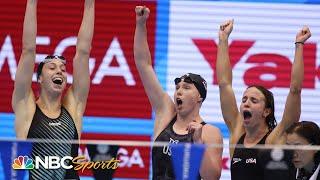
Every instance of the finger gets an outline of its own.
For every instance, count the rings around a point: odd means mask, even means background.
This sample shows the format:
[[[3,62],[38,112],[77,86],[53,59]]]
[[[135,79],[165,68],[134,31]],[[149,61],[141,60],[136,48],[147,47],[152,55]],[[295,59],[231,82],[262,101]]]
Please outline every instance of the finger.
[[[136,6],[135,9],[135,11],[137,14],[140,13],[143,7],[144,6]]]
[[[220,30],[222,30],[222,31],[227,27],[228,23],[228,21],[226,21],[220,25]]]
[[[304,26],[301,31],[301,34],[304,35],[310,36],[309,35],[310,33],[311,35],[311,33],[308,27],[306,26]]]
[[[144,6],[144,13],[145,11],[148,15],[150,13],[150,9],[148,7]]]
[[[223,31],[224,30],[224,26],[222,25],[220,25],[220,30]]]
[[[193,127],[190,127],[188,133],[193,133],[195,130]]]
[[[189,134],[190,128],[190,124],[188,124],[186,129],[188,132]]]
[[[305,26],[304,29],[305,27],[306,34],[309,36],[307,37],[311,37],[311,32],[309,28],[310,27]]]
[[[150,13],[150,9],[145,6],[144,5],[141,11],[141,15],[147,17],[148,17]]]
[[[225,26],[229,26],[232,25],[234,20],[232,18],[231,20],[227,20],[225,24]]]

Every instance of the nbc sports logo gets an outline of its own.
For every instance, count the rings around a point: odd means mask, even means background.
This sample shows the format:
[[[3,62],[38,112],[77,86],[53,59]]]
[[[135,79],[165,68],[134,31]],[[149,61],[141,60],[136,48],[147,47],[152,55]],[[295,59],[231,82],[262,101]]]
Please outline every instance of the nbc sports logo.
[[[20,156],[17,158],[15,158],[13,163],[12,166],[13,169],[34,169],[34,167],[33,160],[27,156]]]

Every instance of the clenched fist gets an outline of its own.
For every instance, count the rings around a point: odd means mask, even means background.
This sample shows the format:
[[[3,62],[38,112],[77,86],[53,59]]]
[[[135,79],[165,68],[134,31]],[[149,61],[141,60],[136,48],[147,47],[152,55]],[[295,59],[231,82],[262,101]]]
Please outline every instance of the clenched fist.
[[[137,6],[135,7],[136,19],[136,24],[139,25],[145,25],[150,13],[149,7],[148,9],[146,6]]]

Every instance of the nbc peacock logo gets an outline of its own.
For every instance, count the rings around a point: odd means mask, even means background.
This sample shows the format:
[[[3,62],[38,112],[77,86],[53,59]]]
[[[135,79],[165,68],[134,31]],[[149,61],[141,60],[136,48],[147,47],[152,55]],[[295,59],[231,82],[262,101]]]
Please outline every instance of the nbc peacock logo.
[[[21,170],[25,169],[30,170],[30,169],[34,169],[34,167],[33,160],[27,156],[20,156],[16,158],[15,158],[13,163],[12,166],[13,169],[23,169]]]

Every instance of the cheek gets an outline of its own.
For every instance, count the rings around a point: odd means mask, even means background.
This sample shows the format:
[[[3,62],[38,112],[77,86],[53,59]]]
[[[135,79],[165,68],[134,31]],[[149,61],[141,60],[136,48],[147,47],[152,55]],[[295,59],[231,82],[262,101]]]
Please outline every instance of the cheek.
[[[304,161],[307,163],[311,161],[313,161],[314,155],[314,151],[309,152],[311,151],[306,151],[304,155],[305,155]]]
[[[240,108],[241,113],[244,105],[241,101]]]
[[[253,112],[254,110],[256,114],[263,114],[264,113],[264,109],[263,106],[262,106],[259,104],[253,104],[252,106]]]

